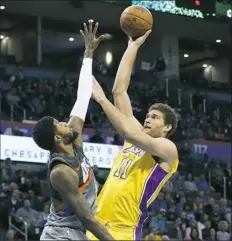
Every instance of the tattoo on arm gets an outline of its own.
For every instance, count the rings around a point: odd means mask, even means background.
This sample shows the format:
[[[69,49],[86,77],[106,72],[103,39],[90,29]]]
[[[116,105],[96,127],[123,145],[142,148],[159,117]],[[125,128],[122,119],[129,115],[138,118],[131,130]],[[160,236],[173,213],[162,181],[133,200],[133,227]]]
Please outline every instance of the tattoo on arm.
[[[50,179],[53,187],[58,191],[64,202],[67,206],[71,206],[77,216],[81,221],[84,227],[95,235],[98,239],[103,240],[112,240],[113,238],[103,226],[97,222],[93,214],[84,197],[78,188],[79,178],[77,174],[73,169],[66,165],[62,164],[57,164],[53,169],[50,175]]]

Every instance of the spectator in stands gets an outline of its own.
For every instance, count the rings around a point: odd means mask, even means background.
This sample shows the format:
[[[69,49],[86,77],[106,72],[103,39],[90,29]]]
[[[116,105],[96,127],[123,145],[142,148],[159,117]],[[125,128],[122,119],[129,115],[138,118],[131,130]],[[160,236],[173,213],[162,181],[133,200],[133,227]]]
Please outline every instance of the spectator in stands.
[[[182,226],[182,222],[181,218],[178,217],[175,222],[175,227],[177,231],[176,237],[178,240],[182,240],[183,236],[184,238],[185,230],[183,224]]]
[[[13,190],[11,198],[11,210],[14,214],[21,206],[22,208],[22,200],[20,198],[20,194],[19,190]]]
[[[232,191],[231,193],[232,187],[232,176],[231,163],[229,163],[226,165],[225,174],[226,180],[226,184],[227,198],[230,200],[232,200]]]
[[[191,173],[189,173],[187,177],[187,179],[184,183],[184,190],[188,192],[197,192],[198,190],[196,184],[193,180],[193,177]]]
[[[149,227],[150,229],[155,228],[162,234],[164,234],[167,230],[167,220],[165,216],[166,215],[166,211],[164,209],[160,209],[160,210],[157,214],[157,215],[152,216],[152,217],[149,223]]]
[[[220,217],[218,213],[213,213],[212,216],[211,223],[211,227],[217,231],[218,231],[218,225],[220,218]]]
[[[219,202],[219,206],[218,211],[219,215],[223,215],[224,216],[227,212],[227,200],[223,198],[221,198]]]
[[[187,218],[187,216],[186,212],[182,212],[180,216],[182,224],[182,230],[184,231],[184,235],[182,236],[185,236],[185,234],[187,227],[189,227],[190,222],[189,221]]]
[[[157,212],[161,211],[159,210],[162,209],[166,211],[168,210],[168,207],[166,201],[164,199],[164,193],[162,192],[161,191],[157,198],[152,204],[151,207],[152,211]]]
[[[210,240],[211,234],[211,223],[208,219],[206,222],[205,220],[205,228],[202,229],[202,239],[205,240]]]
[[[192,222],[190,221],[195,220],[195,216],[193,210],[192,203],[188,202],[187,201],[184,205],[184,212],[186,212],[186,216],[189,221]]]
[[[201,129],[200,123],[196,123],[195,127],[196,128],[192,129],[193,137],[196,139],[200,139],[204,137],[203,131]]]
[[[27,192],[33,188],[32,186],[32,182],[31,179],[22,177],[21,179],[21,183],[19,188],[21,192],[25,193],[29,193]]]
[[[204,206],[203,199],[202,201],[201,197],[197,196],[195,199],[194,203],[193,204],[193,208],[194,212],[201,213],[203,210]]]
[[[183,188],[181,187],[183,187],[183,183],[185,179],[185,176],[181,176],[179,171],[177,171],[170,180],[172,181],[173,185],[173,187],[174,191],[179,192],[179,191],[183,192]]]
[[[207,203],[209,198],[208,193],[209,192],[200,191],[199,193],[199,197],[203,203],[203,204]]]
[[[17,104],[20,100],[20,98],[18,94],[17,95],[17,90],[18,89],[14,88],[13,87],[12,92],[8,93],[7,96],[7,100],[8,102]]]
[[[34,192],[36,196],[42,196],[43,192],[43,186],[40,181],[38,177],[36,175],[34,178],[33,176],[32,183],[32,188],[31,188]]]
[[[14,241],[15,239],[15,234],[16,234],[14,230],[10,229],[7,231],[7,233],[6,238],[7,236],[7,241]]]
[[[23,207],[22,207],[17,210],[16,215],[19,219],[25,221],[29,223],[38,223],[40,220],[40,213],[35,210],[31,208],[31,205],[29,200],[24,200]]]
[[[216,191],[220,192],[222,191],[223,183],[223,178],[225,175],[225,173],[219,162],[220,161],[215,161],[217,162],[212,163],[210,170],[211,174],[211,178],[212,184],[214,187]]]
[[[195,229],[197,230],[197,222],[194,220],[192,220],[189,227],[186,229],[185,235],[185,239],[189,240],[190,239],[191,239],[192,230]],[[197,233],[198,235],[198,230]]]
[[[178,202],[176,206],[176,211],[179,216],[182,211],[183,211],[184,205],[186,202],[186,198],[185,197],[181,197],[180,200],[179,204]]]
[[[101,137],[101,132],[98,130],[96,130],[95,134],[90,138],[90,142],[93,143],[104,143],[104,140],[102,136]]]
[[[162,240],[161,236],[157,234],[157,232],[156,228],[152,228],[150,232],[144,239],[145,240],[160,241]]]
[[[197,182],[197,187],[199,191],[204,191],[204,192],[209,190],[209,185],[207,181],[205,180],[205,176],[206,175],[202,174],[200,175],[200,179],[198,183]]]
[[[42,201],[36,196],[35,195],[34,191],[32,190],[28,190],[28,200],[30,201],[31,205],[31,207],[37,211],[41,211],[45,208],[42,206],[44,206]]]
[[[176,208],[176,204],[172,199],[172,202],[170,203],[168,211],[166,217],[167,215],[167,221],[170,222],[174,222],[176,219],[178,215],[177,214],[175,210]]]
[[[200,213],[199,218],[195,218],[197,219],[197,226],[199,238],[202,239],[202,231],[205,227],[205,224],[203,224],[207,221],[205,220],[208,220],[208,216],[206,214]]]
[[[215,204],[215,202],[214,198],[210,197],[212,198],[209,198],[207,203],[206,203],[204,207],[204,211],[207,215],[211,215],[213,212]]]
[[[221,241],[225,241],[230,240],[230,234],[226,231],[228,231],[228,223],[225,221],[220,221],[220,223],[218,225],[219,231],[217,233],[217,240]]]
[[[167,205],[167,207],[171,208],[174,203],[175,205],[175,203],[171,194],[172,193],[167,192],[164,194],[165,198],[164,199]]]
[[[200,236],[199,238],[199,233],[197,228],[192,228],[191,230],[190,237],[189,235],[190,240],[201,240]]]
[[[0,193],[0,224],[0,240],[4,241],[5,239],[6,241],[6,231],[8,228],[8,215],[10,211],[9,208],[10,210],[9,204],[8,197],[4,195],[3,191],[2,193]]]
[[[210,231],[210,237],[207,239],[205,240],[210,241],[216,241],[217,240],[216,236],[216,232],[215,229],[211,228]]]
[[[164,184],[163,191],[165,192],[169,192],[170,193],[174,191],[173,183],[172,180],[169,179],[165,185]]]
[[[6,173],[7,176],[8,174],[9,178],[10,178],[14,177],[15,173],[15,169],[12,167],[12,163],[10,158],[7,158],[1,162],[1,167],[3,167],[5,169]]]
[[[41,217],[40,215],[40,225],[39,223],[40,227],[44,227],[45,223],[46,225],[47,219],[49,212],[50,205],[47,203],[44,204],[44,208],[43,212],[40,213]]]
[[[0,90],[2,95],[4,96],[8,93],[9,93],[11,89],[11,85],[10,81],[6,78],[1,78],[0,81]]]
[[[115,145],[123,145],[123,142],[118,134],[117,133],[114,135],[114,139],[112,143],[110,144]]]
[[[227,208],[227,211],[225,217],[226,221],[231,225],[232,221],[231,223],[232,219],[231,221],[231,206]]]

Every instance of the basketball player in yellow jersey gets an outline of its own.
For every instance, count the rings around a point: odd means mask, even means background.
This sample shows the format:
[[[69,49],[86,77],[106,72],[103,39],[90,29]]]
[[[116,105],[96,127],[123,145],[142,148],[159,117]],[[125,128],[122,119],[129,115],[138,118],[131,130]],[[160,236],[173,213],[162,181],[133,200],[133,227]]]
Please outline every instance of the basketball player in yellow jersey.
[[[124,137],[126,141],[122,150],[114,162],[107,180],[98,198],[98,207],[96,213],[97,220],[104,225],[112,236],[117,240],[140,240],[142,237],[142,228],[145,221],[148,217],[148,206],[155,200],[161,189],[167,181],[177,169],[178,165],[178,155],[176,145],[167,138],[175,131],[177,124],[177,117],[175,112],[172,108],[165,104],[157,103],[150,107],[143,126],[134,118],[130,101],[127,92],[130,81],[132,69],[136,56],[138,50],[150,33],[150,31],[133,42],[130,38],[128,47],[123,56],[119,66],[115,82],[113,89],[113,93],[115,106],[107,99],[99,83],[94,78],[93,94],[93,98],[99,103],[112,124],[120,135]],[[93,241],[96,238],[91,234],[86,235]]]

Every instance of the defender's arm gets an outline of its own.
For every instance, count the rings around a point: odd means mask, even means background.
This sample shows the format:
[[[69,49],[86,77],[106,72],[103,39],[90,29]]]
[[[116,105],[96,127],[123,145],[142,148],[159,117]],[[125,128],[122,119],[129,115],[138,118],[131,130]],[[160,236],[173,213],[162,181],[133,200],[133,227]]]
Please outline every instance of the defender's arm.
[[[82,146],[82,132],[86,115],[88,107],[92,92],[92,65],[93,51],[89,50],[86,50],[84,56],[83,63],[81,69],[77,94],[77,99],[70,115],[71,116],[69,121],[68,124],[74,131],[78,132],[78,136],[76,140],[75,139],[75,144]]]
[[[88,107],[92,92],[92,84],[93,86],[92,77],[92,64],[93,54],[94,50],[98,47],[101,41],[108,39],[110,39],[110,35],[107,34],[101,35],[97,38],[95,37],[98,27],[98,23],[95,24],[94,29],[92,25],[93,20],[88,20],[89,24],[88,29],[84,22],[84,33],[81,29],[81,33],[84,39],[85,43],[85,50],[83,62],[80,73],[78,88],[77,95],[77,99],[74,105],[70,115],[71,117],[68,123],[69,127],[78,132],[78,137],[75,141],[76,145],[82,146],[82,132],[85,119],[87,112]]]
[[[57,164],[52,170],[50,176],[51,183],[54,188],[58,191],[60,195],[63,199],[66,205],[68,205],[72,207],[74,211],[77,216],[81,221],[84,227],[96,236],[100,240],[113,240],[113,238],[103,226],[96,221],[93,214],[85,200],[83,194],[79,190],[78,186],[79,178],[77,174],[73,169],[66,165],[62,164]]]

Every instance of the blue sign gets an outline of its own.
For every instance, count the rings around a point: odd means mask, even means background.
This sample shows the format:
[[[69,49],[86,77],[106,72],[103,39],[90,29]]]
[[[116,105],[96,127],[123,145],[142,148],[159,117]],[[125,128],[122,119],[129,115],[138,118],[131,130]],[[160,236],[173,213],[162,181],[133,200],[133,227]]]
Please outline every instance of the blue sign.
[[[194,157],[202,156],[205,154],[206,154],[211,158],[218,160],[225,159],[223,160],[231,161],[231,153],[232,143],[224,142],[213,141],[199,140],[193,140],[188,143],[191,144],[192,154]]]

